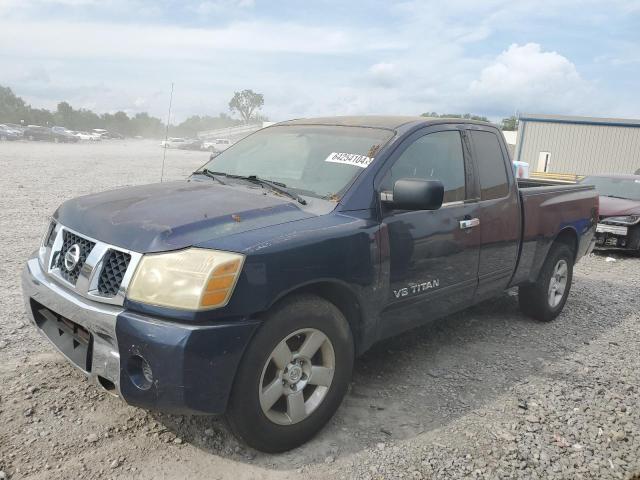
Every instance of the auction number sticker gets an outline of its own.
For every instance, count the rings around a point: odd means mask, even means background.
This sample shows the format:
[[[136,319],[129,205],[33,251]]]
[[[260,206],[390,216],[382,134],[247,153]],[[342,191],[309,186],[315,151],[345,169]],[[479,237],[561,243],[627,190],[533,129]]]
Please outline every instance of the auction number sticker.
[[[373,158],[363,155],[356,154],[350,153],[343,153],[333,152],[324,160],[327,162],[345,164],[365,168],[369,166],[373,160]]]

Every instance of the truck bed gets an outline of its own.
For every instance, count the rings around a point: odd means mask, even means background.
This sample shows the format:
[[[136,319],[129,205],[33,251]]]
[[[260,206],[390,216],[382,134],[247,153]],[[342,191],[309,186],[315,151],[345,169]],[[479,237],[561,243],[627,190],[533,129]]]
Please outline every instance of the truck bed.
[[[591,246],[593,235],[589,235],[591,229],[595,232],[598,210],[597,193],[592,186],[549,181],[545,180],[518,179],[518,184],[522,214],[520,256],[511,285],[517,285],[535,281],[553,240],[561,233],[576,242],[576,260],[586,254]]]

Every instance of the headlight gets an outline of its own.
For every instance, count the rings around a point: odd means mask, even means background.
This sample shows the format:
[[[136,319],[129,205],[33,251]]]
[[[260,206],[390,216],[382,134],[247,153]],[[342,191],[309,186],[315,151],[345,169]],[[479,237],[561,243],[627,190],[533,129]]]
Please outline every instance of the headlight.
[[[629,225],[633,225],[640,222],[640,215],[630,215],[628,216],[620,216],[604,218],[603,221],[606,223],[615,223]]]
[[[146,254],[141,258],[128,289],[127,297],[131,300],[159,306],[188,310],[202,310],[223,307],[228,303],[242,268],[245,256],[234,253],[196,248],[192,248],[181,251],[157,254]]]
[[[46,270],[46,264],[45,260],[47,249],[52,247],[55,239],[55,233],[56,222],[53,220],[51,220],[44,235],[39,248],[38,255],[41,267]]]

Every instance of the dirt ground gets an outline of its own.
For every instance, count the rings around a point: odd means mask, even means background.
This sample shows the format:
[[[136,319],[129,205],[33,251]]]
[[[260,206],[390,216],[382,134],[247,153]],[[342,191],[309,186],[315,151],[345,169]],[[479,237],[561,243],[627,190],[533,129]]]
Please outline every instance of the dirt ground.
[[[129,185],[156,182],[160,179],[162,150],[155,141],[107,141],[94,144],[0,143],[0,478],[66,479],[85,478],[188,479],[363,478],[632,478],[640,473],[640,257],[591,255],[576,267],[573,289],[563,314],[554,322],[542,325],[520,314],[515,292],[379,344],[357,361],[352,387],[337,415],[315,439],[299,449],[280,455],[266,455],[245,448],[233,438],[221,419],[163,415],[134,408],[90,385],[36,333],[24,316],[19,277],[23,264],[42,239],[49,216],[62,201],[83,194]],[[208,153],[170,150],[166,157],[165,179],[182,178],[207,160]]]

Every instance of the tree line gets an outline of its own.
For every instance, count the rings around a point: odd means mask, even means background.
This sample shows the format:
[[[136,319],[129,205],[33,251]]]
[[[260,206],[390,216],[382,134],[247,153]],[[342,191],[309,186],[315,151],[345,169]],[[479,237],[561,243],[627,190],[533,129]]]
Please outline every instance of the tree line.
[[[105,129],[131,137],[139,136],[153,138],[162,138],[165,134],[166,124],[160,119],[143,112],[131,116],[122,111],[98,114],[88,109],[75,109],[66,101],[59,102],[55,111],[39,108],[35,108],[28,104],[8,87],[0,86],[0,123],[11,123],[27,125],[60,126],[76,131],[91,130],[97,128]],[[220,113],[217,117],[205,115],[197,115],[191,116],[179,124],[170,126],[169,131],[170,136],[193,137],[199,131],[230,127],[246,122],[266,120],[255,112],[265,103],[261,94],[256,94],[250,90],[236,92],[229,104],[230,111],[240,114],[242,120],[235,119],[225,113]]]

